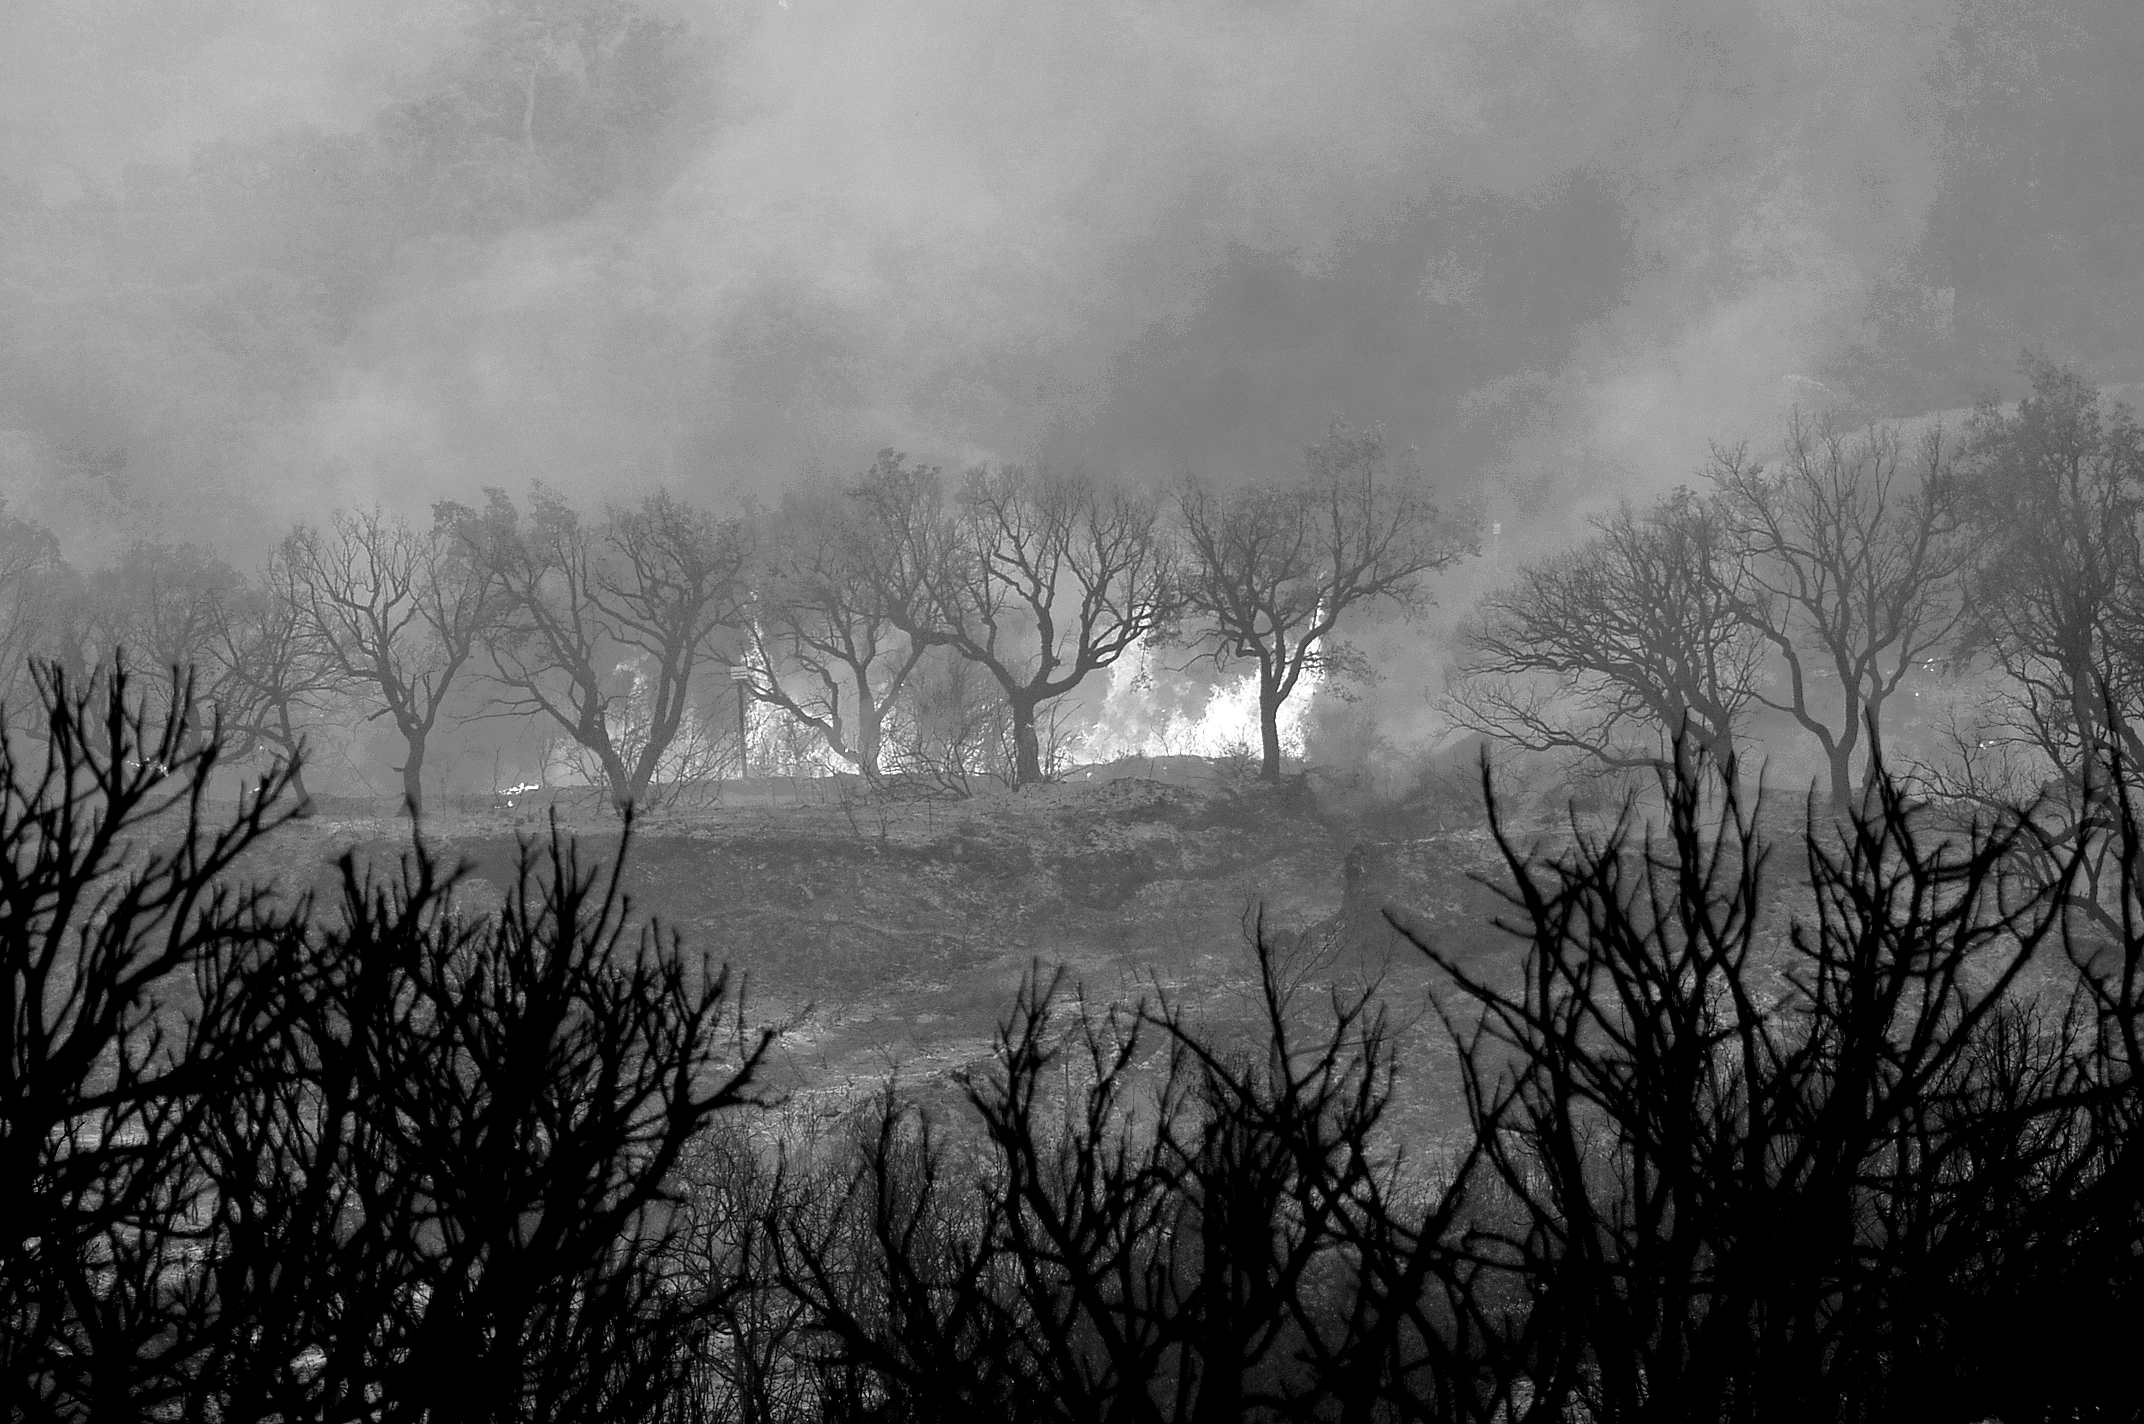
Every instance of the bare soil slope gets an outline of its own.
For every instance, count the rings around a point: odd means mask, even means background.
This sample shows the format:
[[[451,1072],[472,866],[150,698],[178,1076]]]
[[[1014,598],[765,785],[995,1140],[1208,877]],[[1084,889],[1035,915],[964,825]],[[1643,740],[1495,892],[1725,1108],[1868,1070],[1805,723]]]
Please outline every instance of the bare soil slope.
[[[1399,906],[1417,928],[1484,955],[1513,948],[1488,926],[1498,900],[1468,872],[1495,869],[1493,850],[1479,824],[1441,830],[1439,817],[1384,814],[1374,824],[1320,805],[1306,784],[1182,783],[1128,776],[938,802],[850,798],[825,804],[749,804],[650,819],[636,829],[625,880],[639,914],[653,915],[742,976],[753,1021],[790,1021],[778,1073],[801,1107],[836,1114],[892,1071],[922,1093],[945,1091],[958,1069],[988,1060],[992,1033],[1031,966],[1063,966],[1095,1003],[1127,1003],[1166,992],[1213,1024],[1253,1030],[1257,1010],[1246,920],[1262,911],[1310,1000],[1383,976],[1398,1016],[1426,1029],[1427,966],[1383,920],[1386,905]],[[443,818],[432,838],[470,871],[462,893],[471,912],[488,912],[511,885],[520,840],[544,833],[544,817],[527,811]],[[407,842],[394,819],[322,819],[286,828],[267,849],[281,883],[332,889],[334,860],[347,850],[391,859]],[[589,853],[615,854],[618,824],[594,813],[560,813]]]

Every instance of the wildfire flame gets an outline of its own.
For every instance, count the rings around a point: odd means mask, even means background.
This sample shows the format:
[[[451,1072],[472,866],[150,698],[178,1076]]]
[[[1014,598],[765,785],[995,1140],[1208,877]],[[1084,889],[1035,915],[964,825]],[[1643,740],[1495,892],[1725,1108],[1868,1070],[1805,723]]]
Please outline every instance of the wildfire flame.
[[[1212,757],[1257,751],[1261,743],[1257,675],[1249,672],[1220,685],[1195,710],[1190,704],[1197,685],[1181,674],[1155,663],[1153,652],[1142,643],[1109,670],[1107,690],[1100,700],[1094,727],[1082,738],[1081,749],[1090,760],[1100,762],[1144,756],[1177,755]],[[1325,674],[1315,663],[1279,713],[1278,728],[1283,754],[1298,756],[1303,752],[1305,718]]]
[[[1153,649],[1141,643],[1108,669],[1101,694],[1086,701],[1093,720],[1073,742],[1080,760],[1093,763],[1157,756],[1222,757],[1257,753],[1261,744],[1257,674],[1251,671],[1210,687],[1156,659]],[[775,707],[745,695],[746,765],[786,775],[827,776],[852,770],[821,743],[800,736]],[[707,760],[703,748],[727,745],[728,750],[714,758],[717,775],[737,775],[735,704],[724,698],[688,716],[686,729],[657,777],[705,775],[708,769],[689,762]],[[1279,713],[1278,730],[1283,755],[1303,755],[1307,714],[1326,678],[1325,670],[1314,662]],[[589,769],[569,741],[562,739],[548,748],[543,778],[499,790],[507,805],[544,785],[590,784]],[[646,670],[632,661],[618,667],[632,682],[613,730],[629,735],[635,717],[645,719],[652,690]]]

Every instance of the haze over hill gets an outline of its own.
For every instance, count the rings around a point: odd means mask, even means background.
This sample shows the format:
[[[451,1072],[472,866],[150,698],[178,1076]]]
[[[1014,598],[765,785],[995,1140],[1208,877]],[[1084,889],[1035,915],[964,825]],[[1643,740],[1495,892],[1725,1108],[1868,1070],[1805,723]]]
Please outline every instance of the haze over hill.
[[[1708,438],[1763,435],[1787,406],[1827,396],[1882,413],[1967,404],[2033,342],[2110,380],[2135,378],[2136,89],[2144,33],[2131,6],[2100,0],[2018,10],[1977,0],[1794,4],[1501,4],[989,6],[962,0],[873,8],[814,0],[474,0],[450,7],[106,0],[18,9],[0,69],[0,468],[17,510],[57,526],[78,558],[145,531],[212,540],[233,556],[330,503],[421,504],[536,478],[583,493],[649,484],[775,492],[806,463],[853,469],[884,444],[955,464],[1048,451],[1161,479],[1185,466],[1222,479],[1289,466],[1331,413],[1385,422],[1450,480],[1503,493],[1518,521],[1609,487],[1656,488],[1684,477]]]

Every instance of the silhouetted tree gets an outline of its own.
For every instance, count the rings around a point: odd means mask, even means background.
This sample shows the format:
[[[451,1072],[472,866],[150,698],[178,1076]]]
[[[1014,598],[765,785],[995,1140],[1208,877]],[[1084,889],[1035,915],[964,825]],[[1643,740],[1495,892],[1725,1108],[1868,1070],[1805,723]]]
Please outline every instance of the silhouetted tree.
[[[306,593],[298,578],[286,543],[274,548],[249,587],[222,605],[208,651],[213,671],[210,694],[219,714],[221,733],[234,760],[266,748],[275,759],[290,766],[296,814],[309,815],[312,800],[303,780],[303,723],[315,714],[319,702],[344,683],[306,608]]]
[[[1461,1243],[1484,1273],[1477,1286],[1519,1300],[1495,1346],[1528,1380],[1533,1418],[1697,1419],[2056,1418],[2127,1395],[2102,1358],[2103,1329],[2137,1321],[2135,1252],[2089,1255],[2142,1222],[2134,1149],[2105,1130],[2136,1112],[2134,944],[2108,962],[2060,961],[2071,942],[2061,880],[2020,873],[2016,861],[2046,848],[2028,815],[1990,826],[1931,822],[1882,771],[1837,834],[1809,827],[1803,845],[1810,900],[1783,925],[1758,812],[1726,770],[1678,757],[1664,826],[1640,833],[1633,819],[1546,862],[1519,850],[1496,819],[1508,875],[1509,926],[1526,944],[1516,975],[1489,974],[1424,941],[1475,1015],[1448,1001],[1483,1182],[1505,1204]],[[2064,1336],[2101,1308],[2117,1318]]]
[[[1303,477],[1222,494],[1187,482],[1176,498],[1186,544],[1181,588],[1186,611],[1203,622],[1191,634],[1221,664],[1244,659],[1257,665],[1261,733],[1261,776],[1272,781],[1280,774],[1279,711],[1308,671],[1337,665],[1334,631],[1350,609],[1381,597],[1408,604],[1422,600],[1425,579],[1478,549],[1473,519],[1439,507],[1411,458],[1394,467],[1381,430],[1357,431],[1335,421],[1325,439],[1307,449]]]
[[[35,671],[43,720],[39,760],[18,760],[16,738],[0,735],[0,1108],[0,1393],[18,1413],[53,1418],[147,1417],[174,1404],[221,1332],[192,1281],[214,1200],[191,1155],[212,1111],[273,1066],[254,991],[304,957],[303,914],[229,875],[283,818],[287,768],[271,772],[250,804],[219,825],[208,818],[205,794],[221,748],[197,735],[185,681],[144,697],[121,666],[80,685],[48,663]],[[24,708],[9,706],[7,732],[27,720]]]
[[[1941,431],[1930,432],[1910,457],[1897,430],[1878,429],[1859,436],[1797,416],[1788,427],[1785,450],[1776,470],[1752,461],[1743,449],[1716,451],[1711,475],[1717,494],[1716,515],[1740,553],[1734,596],[1740,617],[1768,644],[1786,672],[1785,694],[1756,691],[1757,701],[1787,713],[1818,742],[1826,758],[1832,807],[1843,810],[1854,797],[1853,769],[1865,734],[1867,776],[1880,763],[1883,709],[1907,675],[1925,659],[1949,649],[1964,616],[1959,578],[1971,551],[1959,533],[1961,493]]]
[[[595,758],[619,810],[646,800],[692,706],[692,678],[718,630],[737,629],[742,622],[749,540],[744,526],[660,492],[591,524],[555,492],[538,486],[526,521],[504,492],[494,490],[482,516],[459,506],[441,506],[468,559],[497,590],[497,613],[484,634],[493,679],[505,692],[504,709],[512,715],[536,714],[558,727]]]
[[[767,520],[761,541],[752,621],[754,695],[815,730],[833,753],[874,781],[879,777],[885,725],[908,680],[932,644],[901,632],[897,621],[914,600],[902,594],[896,532],[875,518],[870,499],[824,480],[811,488],[789,492]],[[901,457],[885,450],[864,485],[890,495],[902,480]]]
[[[215,1249],[204,1263],[208,1292],[228,1324],[204,1385],[221,1409],[247,1415],[421,1419],[649,1418],[676,1393],[701,1329],[699,1303],[667,1271],[677,1230],[676,1166],[713,1117],[754,1100],[750,1084],[771,1038],[727,1023],[728,978],[655,925],[630,930],[619,866],[587,867],[555,828],[546,848],[524,844],[517,881],[497,917],[473,922],[453,910],[452,877],[420,845],[395,876],[371,876],[344,859],[340,924],[321,936],[314,973],[285,1014],[276,1059],[290,1070],[248,1082],[212,1115],[203,1156],[218,1189]]]
[[[728,1012],[727,977],[653,924],[633,931],[619,871],[586,869],[555,827],[546,850],[524,844],[517,884],[498,915],[475,921],[456,908],[456,879],[422,846],[384,877],[343,857],[339,915],[317,914],[309,897],[278,894],[256,869],[262,843],[286,816],[287,767],[271,774],[235,816],[211,822],[205,794],[220,748],[191,738],[183,693],[146,718],[121,669],[82,692],[46,668],[44,766],[25,765],[0,736],[0,924],[0,1211],[0,1391],[15,1412],[49,1418],[648,1419],[677,1403],[715,1304],[676,1276],[677,1167],[688,1146],[716,1116],[744,1104],[770,1039]]]
[[[721,973],[654,925],[636,932],[619,865],[590,869],[560,834],[527,846],[502,908],[478,919],[423,843],[385,875],[344,857],[333,911],[271,890],[257,869],[290,781],[278,771],[234,818],[205,815],[216,743],[193,750],[183,694],[147,719],[122,670],[87,691],[44,669],[43,767],[0,750],[0,1389],[18,1414],[57,1418],[340,1419],[1381,1421],[2059,1419],[2134,1417],[2128,1346],[2144,1322],[2144,830],[2118,743],[2102,800],[2113,880],[2102,921],[2080,921],[2071,887],[2086,853],[2024,806],[1976,823],[1909,801],[1881,766],[1845,817],[1804,818],[1793,875],[1775,875],[1763,808],[1698,746],[1669,749],[1662,820],[1520,849],[1483,771],[1515,963],[1389,912],[1434,961],[1461,1122],[1447,1148],[1413,1144],[1394,1119],[1404,1067],[1381,988],[1314,994],[1336,950],[1254,924],[1249,1036],[1169,999],[1102,1008],[1034,970],[949,1115],[889,1089],[849,1134],[812,1137],[745,1114],[770,1039],[746,1031]]]
[[[916,575],[898,626],[918,643],[947,646],[988,673],[998,685],[1011,720],[1014,785],[1032,785],[1045,778],[1037,713],[1161,627],[1176,606],[1174,553],[1156,499],[1126,486],[1064,471],[1007,466],[971,472],[948,519],[931,508],[932,479],[908,477],[901,488],[914,513],[896,531],[890,564],[902,576]]]
[[[1031,977],[999,1035],[995,1064],[964,1084],[981,1141],[964,1148],[890,1095],[861,1146],[862,1159],[832,1213],[787,1212],[770,1222],[783,1281],[803,1302],[820,1361],[862,1371],[895,1409],[1034,1419],[1215,1420],[1297,1415],[1330,1398],[1338,1373],[1301,1368],[1301,1352],[1323,1345],[1347,1356],[1356,1395],[1377,1401],[1395,1386],[1388,1361],[1347,1350],[1364,1336],[1363,1313],[1326,1315],[1326,1269],[1372,1204],[1382,1175],[1365,1150],[1389,1099],[1385,1024],[1363,999],[1335,999],[1329,1019],[1298,1042],[1267,940],[1259,939],[1269,1052],[1250,1058],[1223,1051],[1170,1007],[1108,1013],[1062,995],[1059,979]],[[1158,1082],[1142,1080],[1156,1031],[1164,1065]]]
[[[438,520],[425,532],[377,509],[367,512],[337,511],[325,531],[305,525],[286,538],[284,548],[308,631],[343,686],[360,690],[380,705],[372,715],[391,719],[405,744],[405,761],[400,768],[405,814],[415,823],[423,813],[422,775],[428,740],[452,689],[497,611],[498,587],[490,571],[469,558],[449,519]]]
[[[1464,651],[1446,702],[1456,722],[1534,752],[1575,751],[1611,767],[1659,766],[1678,735],[1722,760],[1733,754],[1738,726],[1756,693],[1762,672],[1763,646],[1737,613],[1746,594],[1740,555],[1716,511],[1689,490],[1677,490],[1641,513],[1626,503],[1592,521],[1593,535],[1576,547],[1527,567],[1512,586],[1486,596],[1461,632]]]

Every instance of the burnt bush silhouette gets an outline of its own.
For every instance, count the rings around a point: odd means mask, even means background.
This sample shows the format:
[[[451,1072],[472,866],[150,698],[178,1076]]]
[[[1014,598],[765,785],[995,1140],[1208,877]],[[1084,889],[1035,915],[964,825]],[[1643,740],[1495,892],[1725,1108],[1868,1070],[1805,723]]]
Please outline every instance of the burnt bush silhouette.
[[[137,711],[123,670],[81,690],[43,669],[43,766],[0,761],[0,927],[8,955],[0,983],[0,1383],[18,1417],[242,1419],[643,1418],[676,1392],[705,1312],[669,1273],[677,1218],[672,1165],[709,1120],[744,1103],[764,1044],[731,1033],[726,982],[653,928],[629,937],[616,874],[585,868],[555,831],[546,847],[524,846],[517,888],[494,921],[467,924],[447,908],[454,878],[421,843],[387,876],[342,859],[340,915],[241,884],[240,861],[287,815],[291,772],[274,771],[228,822],[214,825],[205,796],[218,745],[192,737],[183,695],[156,717]]]
[[[1804,821],[1800,886],[1774,879],[1756,807],[1699,757],[1677,756],[1659,825],[1633,815],[1546,858],[1520,849],[1488,799],[1508,878],[1504,925],[1521,947],[1510,975],[1475,970],[1431,943],[1470,1132],[1442,1156],[1401,1153],[1379,1130],[1400,1082],[1390,1027],[1374,997],[1334,998],[1313,1015],[1291,1000],[1271,937],[1254,936],[1266,1017],[1263,1054],[1231,1053],[1169,1003],[1101,1013],[1034,977],[1000,1030],[995,1067],[966,1081],[967,1133],[954,1132],[889,1098],[847,1164],[820,1164],[768,1189],[759,1229],[775,1289],[799,1309],[784,1319],[786,1356],[840,1386],[812,1397],[817,1417],[874,1419],[1805,1420],[2137,1417],[2124,1346],[2139,1329],[2138,933],[2111,945],[2081,939],[2074,847],[2040,833],[2029,815],[1946,825],[1878,775],[1870,800],[1840,822]],[[2136,818],[2124,805],[2122,922],[2137,927]]]
[[[1513,960],[1492,970],[1428,942],[1456,1069],[1418,1082],[1379,993],[1309,993],[1281,937],[1254,929],[1260,1027],[1247,1048],[1169,998],[1103,1008],[1037,968],[953,1112],[927,1112],[893,1084],[849,1132],[803,1141],[755,1105],[765,1035],[747,1033],[723,975],[656,928],[633,929],[615,868],[586,867],[553,828],[495,917],[471,921],[450,905],[456,875],[420,843],[390,874],[341,862],[339,903],[325,907],[252,884],[248,856],[289,813],[286,771],[220,818],[205,799],[218,742],[189,726],[184,695],[150,718],[118,672],[84,689],[43,670],[39,724],[0,748],[0,1387],[19,1416],[228,1420],[1650,1420],[2135,1418],[2124,1349],[2140,1331],[2139,998],[2144,986],[2144,839],[2125,793],[2109,825],[2117,877],[2084,884],[2076,844],[2042,833],[2029,813],[1962,825],[1908,804],[1882,775],[1853,815],[1805,823],[1788,877],[1732,777],[1678,757],[1662,815],[1534,854],[1495,815]],[[1463,1103],[1464,1132],[1441,1145],[1396,1142],[1395,1094],[1443,1089]]]

